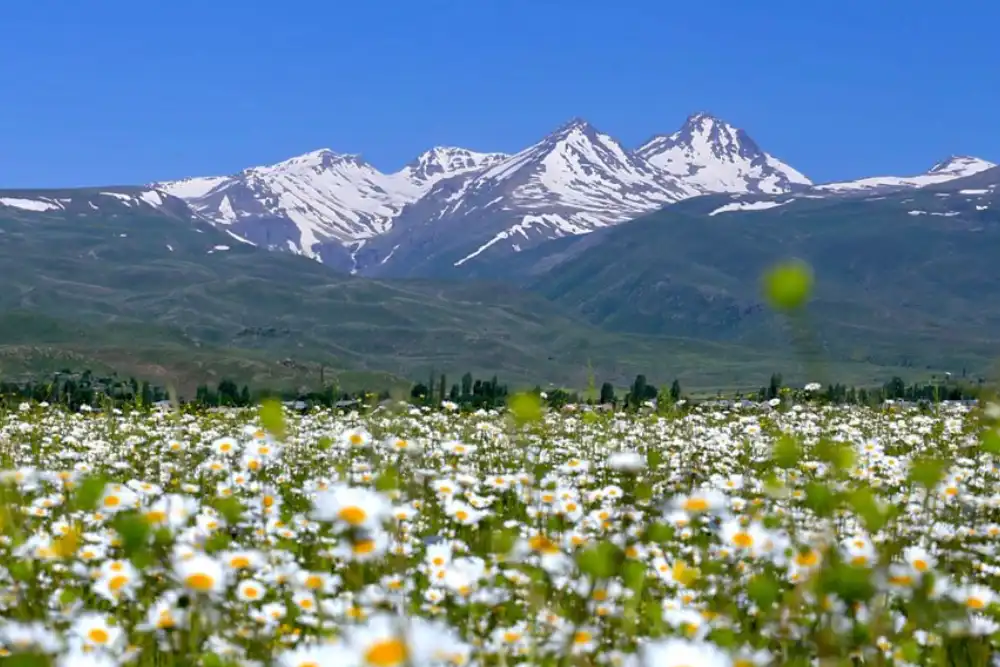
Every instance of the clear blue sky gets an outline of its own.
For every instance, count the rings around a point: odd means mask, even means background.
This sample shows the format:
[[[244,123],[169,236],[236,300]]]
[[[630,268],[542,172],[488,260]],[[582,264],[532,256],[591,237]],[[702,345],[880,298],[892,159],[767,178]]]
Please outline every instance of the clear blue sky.
[[[1000,162],[1000,4],[988,0],[943,2],[884,0],[825,2],[613,0],[244,0],[5,0],[0,18],[0,187],[126,183],[231,172],[323,147],[359,153],[382,170],[395,170],[433,144],[459,145],[481,150],[514,151],[532,143],[571,117],[581,116],[631,146],[654,134],[675,130],[692,111],[707,110],[745,129],[766,149],[817,180],[921,171],[951,153],[969,153]]]

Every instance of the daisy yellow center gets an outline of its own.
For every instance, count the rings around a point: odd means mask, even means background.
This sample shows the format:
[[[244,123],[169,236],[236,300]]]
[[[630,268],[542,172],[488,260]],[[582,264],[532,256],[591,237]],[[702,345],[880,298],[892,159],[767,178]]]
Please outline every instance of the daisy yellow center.
[[[120,503],[120,499],[116,496],[111,495],[104,499],[104,505],[107,507],[117,507]]]
[[[109,641],[110,637],[109,633],[104,628],[93,628],[88,632],[87,637],[89,641],[95,644],[105,644]]]
[[[795,558],[795,563],[802,567],[812,567],[818,563],[818,554],[814,551],[809,551],[807,552],[797,554]]]
[[[234,556],[230,561],[230,566],[235,569],[244,569],[250,567],[250,562],[248,558],[244,556]]]
[[[913,567],[918,571],[923,572],[930,568],[929,567],[928,562],[922,559],[915,559],[913,562]]]
[[[314,590],[319,588],[322,586],[323,582],[322,578],[317,575],[309,575],[304,582],[306,587]]]
[[[461,521],[466,521],[469,517],[469,513],[464,510],[458,510],[456,513],[456,518]]]
[[[371,540],[362,540],[352,544],[352,549],[355,554],[369,554],[375,550],[375,542]]]
[[[113,592],[117,592],[128,583],[129,580],[127,576],[119,575],[110,579],[109,584],[109,589]]]
[[[350,443],[355,446],[363,444],[363,437],[359,434],[352,434],[349,439]]]
[[[573,640],[575,644],[583,644],[589,642],[592,638],[592,634],[587,631],[579,631],[575,633]]]
[[[684,501],[684,510],[687,512],[703,512],[708,509],[708,501],[703,498],[689,498]]]
[[[268,508],[273,506],[275,504],[275,500],[273,496],[268,495],[263,497],[262,502],[263,506]]]
[[[247,586],[244,590],[244,595],[249,598],[254,599],[259,597],[259,593],[258,589],[252,586]]]
[[[355,526],[362,524],[367,519],[367,513],[363,508],[356,506],[349,506],[341,509],[337,515],[339,519],[350,525]]]
[[[866,556],[862,555],[856,555],[851,560],[851,564],[855,566],[862,566],[867,564],[868,560]]]
[[[211,590],[215,583],[212,577],[203,573],[196,573],[188,576],[185,580],[186,585],[193,590],[200,592],[206,592]]]
[[[966,606],[972,609],[983,609],[986,605],[984,600],[975,596],[971,596],[966,599]]]
[[[159,510],[152,510],[145,513],[146,520],[150,523],[160,523],[164,522],[167,518],[167,513]]]
[[[366,663],[375,667],[394,667],[403,663],[407,660],[408,653],[406,645],[398,639],[395,638],[377,642],[370,646],[364,653],[364,658]]]
[[[537,535],[530,539],[529,544],[532,550],[544,553],[555,553],[559,551],[558,546],[547,537],[543,535]]]
[[[754,538],[749,533],[743,532],[738,532],[732,536],[732,542],[737,546],[743,548],[748,548],[753,546],[754,542]]]

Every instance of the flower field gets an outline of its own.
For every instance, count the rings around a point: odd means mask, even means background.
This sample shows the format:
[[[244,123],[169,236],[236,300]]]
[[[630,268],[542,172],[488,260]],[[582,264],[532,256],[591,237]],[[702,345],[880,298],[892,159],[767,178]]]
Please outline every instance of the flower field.
[[[551,414],[524,397],[507,410],[469,413],[402,406],[361,414],[324,411],[293,415],[276,404],[240,411],[192,414],[129,409],[72,413],[42,403],[0,414],[0,652],[11,665],[251,665],[372,667],[498,665],[718,666],[995,664],[1000,523],[999,409],[942,404],[928,411],[786,404],[771,408],[684,407],[664,414],[597,414],[578,408]]]

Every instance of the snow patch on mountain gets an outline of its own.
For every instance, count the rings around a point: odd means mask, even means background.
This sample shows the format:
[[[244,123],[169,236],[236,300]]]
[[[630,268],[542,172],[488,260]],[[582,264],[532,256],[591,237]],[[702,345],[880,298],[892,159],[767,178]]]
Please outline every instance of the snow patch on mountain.
[[[636,150],[636,154],[658,168],[706,193],[750,193],[779,194],[812,184],[808,178],[787,164],[765,152],[742,130],[706,113],[698,113],[689,117],[681,129],[669,135],[660,135],[652,138]]]
[[[61,205],[55,202],[38,199],[29,199],[17,197],[0,198],[0,205],[32,212],[41,212],[62,209]]]
[[[226,181],[228,177],[220,176],[215,177],[200,177],[190,178],[174,181],[168,181],[156,184],[156,187],[173,196],[186,200],[191,200],[199,198],[207,194],[212,190]]]
[[[865,178],[852,181],[829,183],[815,186],[816,190],[840,194],[858,191],[915,188],[942,183],[976,174],[996,166],[995,164],[972,156],[952,156],[936,164],[930,169],[922,174],[906,177],[886,176]]]
[[[710,212],[708,216],[714,216],[722,213],[740,211],[758,211],[771,209],[791,203],[795,199],[789,199],[783,202],[773,201],[732,202],[719,207]]]

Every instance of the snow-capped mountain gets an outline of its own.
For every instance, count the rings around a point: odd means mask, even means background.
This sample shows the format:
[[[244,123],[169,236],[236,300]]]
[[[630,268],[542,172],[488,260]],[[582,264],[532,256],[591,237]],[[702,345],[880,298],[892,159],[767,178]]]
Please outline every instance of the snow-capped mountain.
[[[580,234],[623,221],[699,193],[697,189],[654,167],[641,157],[623,148],[616,140],[582,120],[576,118],[532,146],[489,167],[438,183],[421,199],[403,210],[388,233],[370,241],[365,250],[361,271],[383,275],[412,275],[429,262],[437,266],[460,266],[486,252],[516,252],[548,239],[573,234]]]
[[[396,175],[418,186],[426,191],[441,179],[491,166],[504,160],[510,156],[504,153],[480,153],[457,147],[435,147],[419,156],[416,160],[406,166]]]
[[[808,197],[835,197],[876,191],[922,187],[970,176],[995,165],[974,157],[951,157],[918,176],[868,178],[855,181],[814,185],[805,175],[762,149],[745,131],[707,113],[695,113],[675,133],[657,135],[633,151],[577,118],[517,154],[477,152],[457,147],[435,147],[394,173],[384,173],[358,156],[319,150],[267,166],[253,167],[233,175],[195,178],[157,183],[152,186],[183,200],[195,211],[238,237],[267,248],[306,255],[339,269],[375,275],[427,275],[447,273],[490,254],[518,252],[549,239],[588,232],[629,220],[675,202],[701,195],[728,193],[759,198],[796,192]]]
[[[952,156],[936,164],[924,173],[906,177],[888,176],[863,178],[858,180],[823,184],[815,186],[816,191],[839,194],[925,187],[973,175],[996,166],[995,164],[972,156]]]
[[[658,168],[706,193],[749,193],[778,194],[811,185],[811,180],[780,160],[763,151],[744,131],[706,113],[697,113],[688,117],[681,129],[671,134],[655,136],[637,149],[636,154]]]
[[[153,186],[188,202],[193,209],[261,246],[295,252],[323,260],[334,254],[342,261],[343,247],[385,232],[404,205],[417,200],[439,180],[496,163],[507,156],[495,153],[479,153],[460,148],[440,147],[427,151],[397,173],[384,174],[357,155],[341,154],[323,148],[273,165],[250,168],[229,177],[204,177],[158,183]]]

